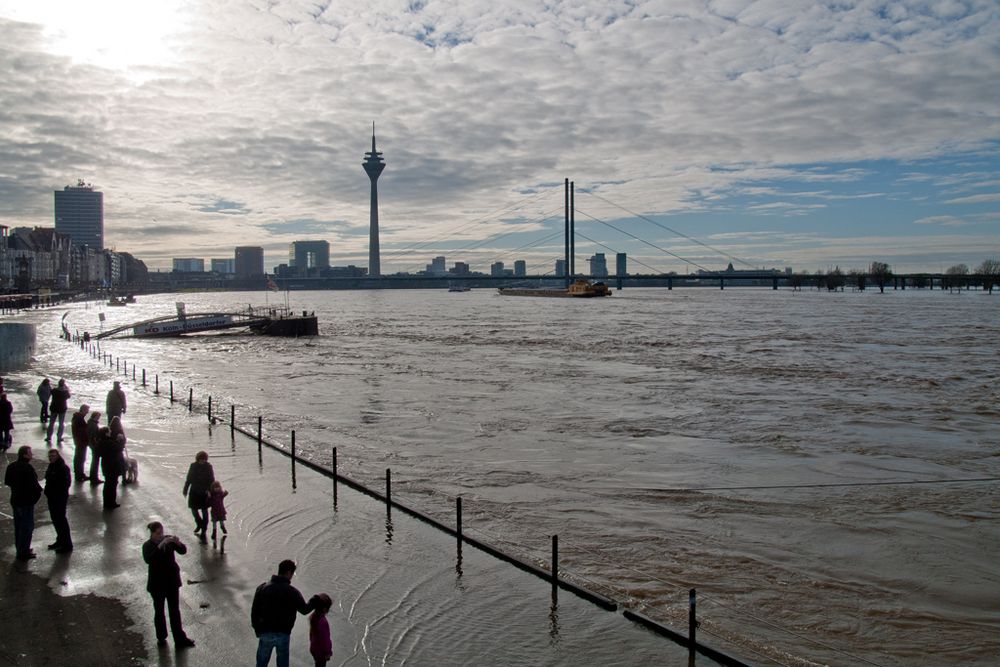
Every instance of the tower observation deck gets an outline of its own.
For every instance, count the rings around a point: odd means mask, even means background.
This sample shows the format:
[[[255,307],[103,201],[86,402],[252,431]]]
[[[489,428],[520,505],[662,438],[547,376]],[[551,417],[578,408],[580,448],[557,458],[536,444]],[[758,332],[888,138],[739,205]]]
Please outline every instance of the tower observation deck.
[[[376,150],[375,128],[373,123],[372,146],[371,151],[366,153],[363,165],[371,183],[370,220],[369,267],[369,275],[374,277],[381,276],[378,219],[378,205],[377,180],[386,166],[381,153]]]

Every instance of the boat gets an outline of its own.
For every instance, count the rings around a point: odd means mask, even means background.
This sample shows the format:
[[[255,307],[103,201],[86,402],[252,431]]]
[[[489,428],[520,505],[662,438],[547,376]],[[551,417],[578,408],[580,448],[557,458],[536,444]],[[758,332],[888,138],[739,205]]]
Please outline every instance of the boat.
[[[107,301],[107,306],[115,307],[122,306],[126,306],[127,302],[124,297],[119,297],[113,296]]]
[[[529,288],[498,288],[499,295],[507,296],[563,297],[576,298],[586,298],[610,296],[612,292],[604,282],[591,283],[582,279],[578,279],[565,289]]]
[[[314,313],[303,312],[299,315],[284,307],[248,307],[244,310],[232,312],[187,313],[183,303],[177,302],[177,316],[168,315],[121,326],[97,335],[97,339],[113,337],[129,337],[140,338],[171,337],[225,330],[232,328],[245,328],[255,333],[275,336],[294,337],[318,335],[318,320]]]
[[[448,289],[449,292],[467,292],[471,291],[471,288],[463,286],[450,286]]]

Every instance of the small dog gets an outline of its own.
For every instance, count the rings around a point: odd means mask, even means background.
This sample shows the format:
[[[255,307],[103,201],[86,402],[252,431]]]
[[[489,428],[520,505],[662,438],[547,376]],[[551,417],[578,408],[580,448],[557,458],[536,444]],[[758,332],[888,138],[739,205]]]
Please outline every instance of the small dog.
[[[138,461],[131,457],[126,457],[126,472],[124,482],[126,484],[133,484],[138,482]]]

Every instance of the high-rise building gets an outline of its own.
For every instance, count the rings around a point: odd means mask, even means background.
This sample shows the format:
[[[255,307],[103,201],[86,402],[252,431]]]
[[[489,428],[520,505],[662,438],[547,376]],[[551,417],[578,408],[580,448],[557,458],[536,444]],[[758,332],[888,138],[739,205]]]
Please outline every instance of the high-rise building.
[[[371,151],[366,153],[363,167],[368,175],[371,184],[370,215],[369,271],[370,276],[377,277],[381,275],[380,266],[379,232],[378,225],[378,209],[377,180],[386,166],[381,153],[376,150],[375,128],[373,122],[372,147]]]
[[[616,253],[616,276],[621,277],[627,276],[627,257],[626,253]]]
[[[434,258],[433,257],[431,264],[426,265],[425,272],[430,275],[446,275],[448,272],[445,264],[447,259],[443,256],[439,256]]]
[[[174,272],[204,272],[204,259],[198,258],[175,258],[172,260]]]
[[[496,261],[491,266],[491,276],[499,277],[504,275],[504,263],[501,261]]]
[[[554,272],[555,276],[562,277],[566,276],[566,261],[563,259],[558,259],[555,261]]]
[[[589,259],[590,267],[590,276],[597,278],[606,278],[608,274],[606,258],[604,253],[597,253]]]
[[[526,264],[525,260],[516,260],[514,263],[514,276],[519,277],[526,276]]]
[[[296,275],[303,276],[309,275],[310,270],[319,270],[329,268],[329,243],[324,240],[314,240],[312,241],[296,241],[291,243],[289,247],[289,265]]]
[[[467,275],[471,272],[468,263],[462,262],[455,262],[454,267],[447,272],[455,275]]]
[[[232,274],[235,272],[234,259],[230,258],[226,259],[222,259],[212,258],[210,264],[212,272],[223,274]]]
[[[238,277],[259,276],[264,274],[264,267],[263,248],[255,246],[241,246],[235,248],[235,253],[234,272]]]
[[[93,186],[80,179],[75,187],[67,185],[62,191],[54,191],[55,231],[69,236],[73,245],[81,246],[85,245],[101,251],[104,247],[103,218],[103,193],[95,190]]]

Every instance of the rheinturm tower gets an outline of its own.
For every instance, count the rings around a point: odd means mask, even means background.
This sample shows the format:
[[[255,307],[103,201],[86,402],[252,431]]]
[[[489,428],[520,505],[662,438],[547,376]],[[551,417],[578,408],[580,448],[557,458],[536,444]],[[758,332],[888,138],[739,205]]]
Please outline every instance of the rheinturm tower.
[[[370,179],[371,185],[370,222],[369,267],[369,276],[380,276],[380,258],[378,216],[377,180],[386,166],[381,153],[376,150],[375,128],[373,122],[372,148],[370,152],[366,152],[363,166]]]

